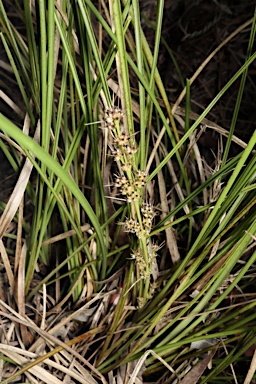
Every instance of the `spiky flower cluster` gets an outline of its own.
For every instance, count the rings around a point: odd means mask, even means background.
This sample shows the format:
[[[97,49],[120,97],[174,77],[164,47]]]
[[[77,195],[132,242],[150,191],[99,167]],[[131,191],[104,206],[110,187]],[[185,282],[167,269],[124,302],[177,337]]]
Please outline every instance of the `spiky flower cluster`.
[[[123,173],[120,175],[116,175],[115,181],[115,185],[120,191],[123,196],[125,196],[127,202],[133,202],[138,201],[142,198],[143,190],[146,184],[147,173],[142,170],[137,170],[135,166],[134,156],[137,150],[134,139],[128,136],[122,129],[121,121],[124,115],[123,111],[117,107],[113,106],[106,111],[104,119],[105,121],[106,127],[110,129],[112,134],[114,147],[112,150],[112,154],[115,160],[119,162]],[[138,222],[134,219],[128,218],[125,223],[125,230],[128,232],[136,233],[138,238],[147,237],[149,234],[152,226],[152,222],[155,215],[154,209],[151,204],[143,203],[141,209],[141,215],[142,219]]]
[[[150,277],[152,273],[152,269],[156,261],[157,253],[160,247],[156,244],[152,244],[148,249],[148,256],[147,263],[145,260],[139,248],[131,255],[133,259],[135,259],[136,266],[138,267],[140,273],[140,277],[144,279],[148,278]]]
[[[154,208],[152,204],[144,203],[143,204],[141,209],[142,219],[142,226],[135,220],[130,218],[126,220],[124,224],[124,228],[126,232],[136,233],[136,234],[138,238],[147,237],[149,236],[151,229],[153,220],[155,216],[155,213]]]
[[[126,200],[129,202],[135,201],[140,199],[141,195],[142,189],[145,185],[146,179],[146,175],[144,172],[138,171],[132,173],[132,178],[129,178],[123,175],[124,176],[116,176],[115,182],[115,186],[119,188],[122,195],[126,196]],[[126,172],[131,169],[131,163],[127,169],[127,164],[126,162],[126,167],[122,166],[123,171]]]
[[[139,240],[137,250],[131,255],[135,262],[140,279],[149,279],[152,274],[153,265],[156,261],[156,255],[157,247],[148,247],[145,245],[150,233],[155,215],[155,211],[152,204],[142,202],[144,188],[146,184],[147,174],[145,171],[137,169],[135,158],[137,148],[134,136],[128,136],[123,127],[121,121],[124,115],[123,111],[116,107],[112,107],[106,111],[104,120],[107,128],[110,130],[112,138],[111,152],[114,159],[118,164],[120,170],[120,174],[115,176],[114,184],[125,198],[127,202],[132,204],[131,217],[127,218],[123,224],[126,232],[134,233]]]
[[[113,106],[112,107],[106,110],[105,113],[104,119],[106,124],[108,128],[113,129],[115,128],[116,124],[115,124],[116,122],[119,123],[121,119],[124,115],[124,113],[120,108]]]
[[[125,197],[128,202],[136,201],[140,199],[142,195],[142,190],[145,185],[147,176],[145,172],[136,170],[134,168],[134,156],[137,151],[137,148],[134,140],[121,130],[120,122],[124,114],[123,111],[116,107],[112,107],[106,111],[104,119],[107,127],[111,130],[113,137],[113,141],[114,147],[112,151],[115,161],[121,162],[120,163],[123,174],[119,176],[116,176],[115,182],[115,186],[119,188],[121,193]]]
[[[143,217],[143,225],[146,230],[147,230],[149,234],[152,226],[152,224],[153,220],[155,216],[155,213],[154,208],[152,204],[144,203],[141,209],[141,210]]]

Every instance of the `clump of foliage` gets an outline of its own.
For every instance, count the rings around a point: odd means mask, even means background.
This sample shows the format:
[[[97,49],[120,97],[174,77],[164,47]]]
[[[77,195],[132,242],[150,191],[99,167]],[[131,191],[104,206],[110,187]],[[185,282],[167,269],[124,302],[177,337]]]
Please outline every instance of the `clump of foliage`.
[[[1,267],[12,295],[0,295],[1,327],[2,383],[11,382],[25,374],[27,382],[62,383],[67,375],[78,383],[135,382],[135,378],[147,381],[173,383],[183,378],[191,381],[188,371],[194,374],[193,382],[210,383],[233,381],[241,373],[235,369],[238,362],[256,341],[255,322],[255,236],[256,232],[255,195],[256,161],[255,153],[256,133],[245,143],[236,134],[236,123],[250,65],[256,60],[252,49],[255,38],[256,16],[252,20],[247,55],[243,65],[227,82],[202,113],[193,120],[190,108],[190,88],[200,71],[189,81],[175,104],[170,105],[157,65],[158,61],[164,8],[164,0],[159,0],[154,27],[153,51],[143,31],[140,4],[137,0],[100,2],[85,0],[15,2],[12,7],[13,12],[0,0],[1,41],[6,54],[5,87],[2,97],[9,105],[4,114],[0,114],[0,147],[18,179],[7,203],[1,204],[0,234]],[[231,126],[226,130],[205,117],[236,81],[240,83]],[[210,160],[203,155],[198,140],[206,129],[217,134],[218,150]],[[177,71],[176,59],[172,56],[171,71]],[[186,94],[185,109],[178,107]],[[235,156],[232,151],[233,144],[239,148]]]

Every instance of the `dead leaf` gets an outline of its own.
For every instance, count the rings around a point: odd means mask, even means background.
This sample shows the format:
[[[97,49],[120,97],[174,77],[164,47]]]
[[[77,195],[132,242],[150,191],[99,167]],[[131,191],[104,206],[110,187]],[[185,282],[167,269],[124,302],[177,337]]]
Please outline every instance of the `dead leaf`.
[[[214,350],[203,360],[198,364],[191,369],[191,370],[186,376],[180,383],[181,384],[196,384],[201,377],[203,373],[212,359],[216,352],[216,350]]]

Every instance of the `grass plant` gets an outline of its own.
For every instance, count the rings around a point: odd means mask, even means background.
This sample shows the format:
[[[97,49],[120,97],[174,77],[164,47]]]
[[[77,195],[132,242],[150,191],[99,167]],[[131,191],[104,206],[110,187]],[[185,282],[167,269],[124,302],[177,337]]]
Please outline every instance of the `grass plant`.
[[[247,55],[239,70],[228,78],[226,83],[200,115],[194,116],[191,110],[190,91],[196,76],[190,79],[174,105],[170,103],[158,66],[165,1],[157,0],[153,48],[142,28],[141,4],[136,0],[93,1],[89,0],[37,1],[15,1],[10,7],[9,1],[0,0],[0,35],[6,58],[5,88],[1,95],[3,101],[13,100],[6,112],[0,114],[0,147],[18,179],[6,203],[1,204],[0,233],[1,268],[11,295],[0,291],[1,339],[1,383],[28,382],[60,383],[69,378],[78,383],[133,383],[136,379],[147,382],[183,383],[203,383],[244,382],[246,373],[240,370],[241,364],[248,367],[252,354],[248,352],[256,343],[255,313],[256,169],[255,151],[256,131],[246,143],[236,135],[237,120],[250,67],[255,61],[256,14],[243,28],[250,26]],[[240,83],[230,127],[226,130],[206,117],[236,82]],[[219,150],[208,160],[198,142],[205,130],[214,131]],[[171,58],[170,70],[183,77],[169,46]],[[185,97],[185,109],[178,107]],[[194,373],[194,379],[189,378],[189,371]],[[8,89],[8,81],[16,87]],[[19,97],[18,109],[13,106]]]

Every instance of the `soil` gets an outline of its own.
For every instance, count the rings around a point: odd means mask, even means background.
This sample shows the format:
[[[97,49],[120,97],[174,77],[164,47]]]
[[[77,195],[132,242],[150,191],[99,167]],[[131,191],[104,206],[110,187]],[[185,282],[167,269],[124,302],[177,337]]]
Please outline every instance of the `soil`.
[[[189,2],[185,0],[171,1],[166,0],[163,24],[163,36],[177,62],[183,81],[190,78],[212,51],[240,26],[253,17],[255,1],[235,1],[231,0],[221,1],[213,1],[196,0]],[[250,25],[238,34],[216,54],[191,87],[191,109],[200,115],[216,95],[245,62],[250,34]],[[256,126],[255,91],[255,84],[256,66],[254,62],[249,68],[247,81],[236,126],[236,135],[245,141],[249,139]],[[174,103],[182,90],[180,77],[164,44],[160,47],[159,69],[168,93],[169,100]],[[227,129],[229,129],[240,83],[239,79],[224,95],[216,106],[211,111],[208,118]],[[154,1],[145,1],[144,4],[146,17],[152,20],[156,10]],[[145,26],[145,34],[153,40],[154,36],[151,27]],[[204,144],[211,147],[211,139]],[[185,104],[183,99],[181,106]]]

